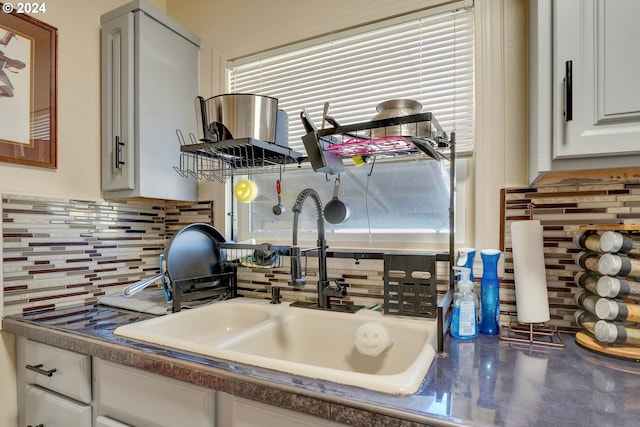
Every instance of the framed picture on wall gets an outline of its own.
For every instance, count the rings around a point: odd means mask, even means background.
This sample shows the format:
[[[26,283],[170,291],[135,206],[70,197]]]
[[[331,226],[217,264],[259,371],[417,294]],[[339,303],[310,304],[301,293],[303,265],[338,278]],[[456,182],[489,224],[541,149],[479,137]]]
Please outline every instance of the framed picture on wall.
[[[0,161],[40,167],[57,168],[57,29],[19,10],[14,10],[12,4],[0,2],[1,11],[0,16]]]

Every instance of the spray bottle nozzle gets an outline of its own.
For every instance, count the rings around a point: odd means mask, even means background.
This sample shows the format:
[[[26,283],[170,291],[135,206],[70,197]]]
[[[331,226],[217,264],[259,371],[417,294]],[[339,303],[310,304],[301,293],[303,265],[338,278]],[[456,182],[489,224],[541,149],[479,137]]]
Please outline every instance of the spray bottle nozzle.
[[[460,272],[460,277],[459,282],[470,282],[470,275],[471,271],[469,267],[454,266],[453,269]]]

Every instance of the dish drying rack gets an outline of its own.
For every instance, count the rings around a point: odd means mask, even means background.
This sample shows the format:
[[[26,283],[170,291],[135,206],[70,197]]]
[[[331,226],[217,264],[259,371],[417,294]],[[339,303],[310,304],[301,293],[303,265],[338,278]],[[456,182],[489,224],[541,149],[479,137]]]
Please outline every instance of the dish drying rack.
[[[448,136],[432,113],[427,112],[410,115],[381,119],[346,125],[337,124],[330,116],[326,119],[333,123],[334,127],[317,130],[317,141],[324,151],[344,157],[367,156],[394,156],[419,153],[423,153],[438,160],[447,158],[450,146],[450,141]],[[315,133],[310,132],[306,135]],[[408,134],[412,136],[404,136]]]
[[[252,138],[246,138],[223,140],[215,142],[199,142],[194,134],[190,134],[188,143],[179,128],[176,132],[180,145],[180,164],[174,168],[182,177],[191,176],[197,179],[224,182],[228,178],[235,175],[255,174],[273,172],[278,172],[285,164],[301,164],[304,155],[287,147],[273,143]]]
[[[236,267],[258,268],[269,269],[278,268],[282,267],[282,257],[290,254],[290,246],[285,246],[273,245],[269,243],[257,244],[227,243],[217,243],[223,263]]]
[[[395,155],[403,153],[413,153],[421,151],[430,156],[431,150],[425,151],[424,147],[429,146],[441,152],[450,146],[448,136],[432,113],[427,112],[416,114],[377,120],[347,125],[340,125],[334,122],[335,127],[318,130],[319,138],[332,135],[334,142],[325,148],[346,157],[352,157],[356,155]],[[412,136],[393,135],[399,131],[398,126],[403,126],[403,131],[410,129]],[[340,141],[335,143],[336,135],[340,135]]]
[[[352,158],[356,165],[366,163],[370,158],[393,157],[423,154],[438,161],[448,159],[451,152],[451,141],[432,113],[428,112],[345,125],[338,124],[330,115],[324,119],[334,126],[318,130],[311,120],[306,109],[302,109],[301,118],[307,132],[302,138],[310,162],[314,171],[332,175],[338,174],[344,171],[343,158]]]
[[[173,281],[170,284],[170,288],[172,303],[172,312],[180,312],[184,303],[191,303],[192,307],[205,301],[209,301],[213,298],[233,298],[237,297],[237,277],[235,268],[224,268],[222,272],[216,274],[211,276],[199,277]]]
[[[389,309],[400,315],[416,315],[417,311],[423,312],[422,304],[430,307],[429,317],[437,317],[437,352],[444,355],[444,339],[451,321],[454,286],[454,267],[455,227],[455,131],[448,136],[432,113],[428,112],[376,120],[348,125],[339,125],[330,116],[325,119],[334,126],[330,128],[315,129],[308,117],[307,112],[303,110],[301,116],[303,123],[307,121],[307,133],[302,139],[314,171],[330,174],[338,174],[344,170],[343,158],[352,158],[361,162],[370,157],[424,156],[438,161],[445,160],[449,161],[450,197],[449,212],[449,253],[436,254],[429,262],[435,274],[435,261],[444,261],[449,263],[449,287],[436,305],[435,282],[406,284],[399,280],[397,286],[390,286],[394,280],[385,278],[385,304],[397,302],[397,306],[392,305]],[[424,291],[425,302],[420,299],[423,295],[417,295],[428,288],[431,293]],[[407,311],[404,306],[404,302],[413,309]],[[419,264],[424,266],[424,260],[420,260]]]
[[[302,138],[307,153],[307,157],[287,147],[251,138],[233,139],[214,142],[201,142],[191,133],[187,142],[180,130],[176,131],[181,146],[180,165],[175,168],[179,175],[223,182],[229,177],[242,174],[255,174],[280,171],[283,166],[309,160],[314,171],[333,175],[344,172],[343,157],[366,162],[367,158],[407,156],[424,156],[439,161],[448,159],[450,166],[449,248],[449,254],[440,254],[440,258],[449,260],[449,288],[436,307],[438,331],[438,352],[443,353],[444,338],[451,320],[451,308],[454,286],[454,227],[455,223],[454,208],[455,184],[455,131],[448,136],[431,112],[426,112],[405,116],[388,118],[346,125],[339,124],[331,118],[326,120],[334,126],[317,130],[306,116],[302,116],[307,132]],[[242,266],[253,268],[281,268],[281,255],[289,255],[289,248],[277,247],[269,245],[247,245],[232,243],[221,243],[220,247],[224,262],[233,267]],[[259,256],[260,251],[271,256]],[[402,130],[398,136],[399,126]]]

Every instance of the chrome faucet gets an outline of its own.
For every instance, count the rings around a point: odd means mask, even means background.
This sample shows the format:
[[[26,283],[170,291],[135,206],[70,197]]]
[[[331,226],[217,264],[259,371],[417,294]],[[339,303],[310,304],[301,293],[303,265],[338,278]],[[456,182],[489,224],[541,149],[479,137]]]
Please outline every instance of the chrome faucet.
[[[288,282],[288,286],[306,286],[306,280],[302,277],[301,260],[301,255],[302,251],[298,245],[298,220],[304,203],[309,196],[315,203],[317,215],[317,241],[318,263],[317,304],[316,308],[325,309],[331,309],[330,297],[341,297],[346,295],[346,290],[343,286],[337,285],[330,285],[327,274],[326,257],[326,253],[327,243],[325,237],[325,233],[324,218],[322,204],[320,197],[315,190],[308,188],[301,191],[297,197],[292,209],[294,214],[293,227],[293,240],[291,250],[291,278]]]

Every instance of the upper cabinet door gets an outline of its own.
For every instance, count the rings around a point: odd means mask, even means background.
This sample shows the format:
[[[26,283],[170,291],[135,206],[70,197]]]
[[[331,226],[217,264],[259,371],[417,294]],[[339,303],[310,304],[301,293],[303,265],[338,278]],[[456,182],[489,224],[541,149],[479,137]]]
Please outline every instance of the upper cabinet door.
[[[163,13],[146,2],[134,1],[101,15],[102,35],[102,186],[104,199],[142,198],[187,201],[195,201],[198,197],[198,181],[177,173],[174,167],[179,165],[181,150],[177,130],[187,137],[196,130],[194,101],[198,93],[198,62],[200,38]]]
[[[640,3],[636,0],[529,0],[529,26],[530,30],[529,57],[530,76],[529,179],[532,185],[570,180],[576,177],[576,171],[599,170],[594,176],[608,176],[609,169],[626,168],[618,176],[636,176],[640,160],[640,78],[640,49],[637,45],[640,41]],[[546,174],[551,180],[541,180]],[[548,175],[549,171],[560,173]]]
[[[640,3],[636,0],[564,0],[553,2],[554,10],[554,71],[553,79],[554,115],[554,159],[595,156],[611,156],[640,152],[640,40]]]
[[[134,99],[132,95],[134,88],[134,21],[132,13],[127,13],[102,24],[102,93],[103,97],[102,126],[102,148],[103,166],[102,173],[103,191],[118,190],[133,190],[135,186],[135,159],[134,140],[135,136],[134,117]]]

